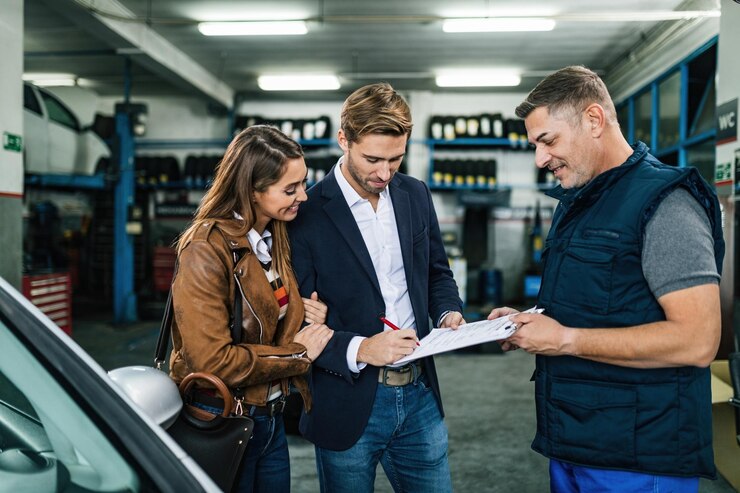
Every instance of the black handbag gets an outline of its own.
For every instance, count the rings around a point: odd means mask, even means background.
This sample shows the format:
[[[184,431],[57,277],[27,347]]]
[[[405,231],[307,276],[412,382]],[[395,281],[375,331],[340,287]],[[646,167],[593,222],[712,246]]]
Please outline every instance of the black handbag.
[[[189,373],[180,384],[180,391],[184,401],[183,409],[175,422],[167,431],[178,443],[225,492],[231,491],[240,470],[241,463],[254,427],[254,421],[246,415],[232,415],[233,399],[231,393],[221,379],[209,373]],[[223,414],[213,415],[188,403],[189,391],[196,380],[208,381],[216,388],[224,402]]]
[[[187,453],[212,479],[225,492],[231,491],[240,470],[241,463],[251,437],[254,425],[252,418],[242,414],[241,397],[237,400],[220,378],[210,373],[198,372],[187,375],[182,381],[179,388],[184,405],[175,423],[166,430]],[[224,404],[223,412],[219,415],[215,415],[190,404],[190,391],[197,380],[208,381],[217,390]],[[155,366],[160,370],[165,360],[170,338],[174,311],[172,303],[172,294],[171,289],[166,304],[155,352]],[[231,329],[232,341],[241,341],[242,317],[242,308],[240,294],[236,288]],[[234,402],[238,403],[237,414],[232,414]],[[235,264],[239,257],[234,253]]]

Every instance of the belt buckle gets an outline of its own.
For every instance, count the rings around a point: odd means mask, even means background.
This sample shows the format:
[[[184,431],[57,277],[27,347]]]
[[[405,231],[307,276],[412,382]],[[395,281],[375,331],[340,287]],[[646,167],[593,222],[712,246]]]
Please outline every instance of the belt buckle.
[[[388,386],[388,382],[389,372],[393,370],[392,369],[387,367],[383,367],[382,370],[382,384]]]
[[[397,384],[389,384],[388,381],[389,375],[393,373],[400,375],[404,375],[410,372],[413,376],[412,365],[405,366],[396,368],[390,367],[383,367],[382,370],[383,371],[382,376],[382,384],[388,386],[400,386]],[[412,382],[413,378],[406,383],[407,384]]]
[[[283,412],[286,406],[286,401],[285,396],[280,396],[269,403],[268,407],[269,411],[269,416],[274,417],[275,415]]]

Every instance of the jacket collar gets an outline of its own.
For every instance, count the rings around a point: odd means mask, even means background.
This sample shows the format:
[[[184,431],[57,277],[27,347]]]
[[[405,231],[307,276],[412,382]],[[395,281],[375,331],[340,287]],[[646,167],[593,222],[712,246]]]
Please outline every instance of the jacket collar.
[[[242,221],[235,218],[233,219],[214,219],[214,225],[223,235],[232,251],[241,250],[245,249],[251,252],[252,250],[250,243],[246,235],[240,235],[235,233],[242,227]]]

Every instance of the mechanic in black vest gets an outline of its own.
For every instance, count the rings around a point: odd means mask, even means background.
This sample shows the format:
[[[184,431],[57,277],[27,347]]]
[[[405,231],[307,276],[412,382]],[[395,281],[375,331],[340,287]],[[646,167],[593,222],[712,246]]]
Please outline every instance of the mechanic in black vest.
[[[538,303],[545,314],[519,314],[512,317],[519,329],[501,345],[505,351],[520,348],[536,355],[535,388],[537,431],[532,448],[550,459],[551,492],[698,491],[699,477],[714,478],[709,363],[714,359],[720,340],[720,307],[719,282],[724,251],[720,207],[715,193],[694,168],[679,168],[661,164],[640,141],[631,147],[622,135],[610,95],[598,75],[584,67],[572,66],[560,70],[543,79],[515,111],[525,121],[530,142],[536,146],[536,167],[550,169],[561,184],[548,194],[559,200],[543,252],[544,268]],[[505,307],[492,310],[489,319],[515,312]]]

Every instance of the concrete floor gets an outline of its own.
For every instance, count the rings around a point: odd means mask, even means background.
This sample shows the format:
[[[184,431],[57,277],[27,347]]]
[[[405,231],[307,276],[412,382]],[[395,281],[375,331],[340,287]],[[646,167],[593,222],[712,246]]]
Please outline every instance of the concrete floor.
[[[531,493],[548,491],[547,460],[529,448],[535,430],[533,384],[529,381],[534,365],[534,358],[522,351],[506,354],[449,353],[436,358],[449,432],[449,458],[454,490],[461,493],[508,492]],[[159,322],[144,322],[117,329],[108,323],[90,320],[82,320],[78,318],[73,329],[73,338],[107,370],[121,366],[152,363]],[[315,467],[313,446],[301,437],[290,435],[289,440],[292,474],[292,492],[297,493],[313,493],[319,491]],[[717,481],[701,480],[700,493],[729,493],[735,491],[721,476]],[[375,485],[376,493],[392,493],[391,488],[380,466]]]

